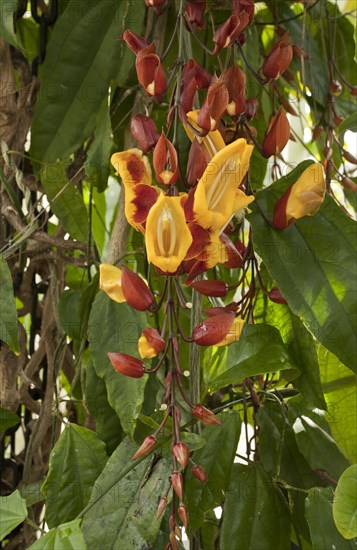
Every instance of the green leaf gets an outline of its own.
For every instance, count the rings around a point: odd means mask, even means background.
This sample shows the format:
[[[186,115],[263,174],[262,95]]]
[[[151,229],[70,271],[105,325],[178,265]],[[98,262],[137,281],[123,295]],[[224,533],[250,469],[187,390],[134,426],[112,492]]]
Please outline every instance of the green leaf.
[[[51,452],[48,474],[42,487],[42,491],[46,499],[46,520],[50,528],[65,522],[74,519],[87,503],[94,483],[102,471],[107,459],[105,445],[94,432],[83,427],[72,424],[67,426]]]
[[[4,539],[13,529],[22,523],[27,516],[26,500],[21,497],[20,493],[17,489],[14,493],[6,497],[0,497],[0,541]]]
[[[68,181],[66,173],[66,166],[64,162],[55,162],[51,164],[47,164],[40,170],[40,179],[48,199],[50,203],[52,212],[57,216],[64,230],[68,232],[72,238],[86,242],[88,237],[88,214],[81,195],[73,183]]]
[[[0,407],[0,432],[7,430],[7,429],[17,425],[20,421],[20,419],[18,415],[11,411]]]
[[[87,546],[80,526],[81,520],[73,520],[73,521],[60,525],[56,528],[52,529],[47,533],[36,541],[28,550],[86,550]]]
[[[333,503],[333,517],[337,528],[341,535],[346,539],[351,539],[357,536],[357,463],[347,468],[340,478],[337,485]]]
[[[241,427],[241,421],[238,411],[226,411],[228,412],[219,416],[223,426],[206,426],[201,435],[207,442],[205,446],[194,453],[193,458],[194,462],[203,467],[207,474],[208,478],[207,483],[203,484],[192,475],[186,474],[186,481],[185,485],[187,505],[190,516],[190,524],[193,530],[199,528],[204,519],[204,513],[212,509],[221,504],[224,497],[224,491],[228,488],[230,476],[237,448]]]
[[[124,431],[132,437],[144,398],[144,392],[147,379],[146,375],[139,379],[129,378],[115,371],[107,356],[107,352],[121,352],[131,355],[137,355],[137,342],[145,323],[145,315],[136,311],[125,303],[117,303],[110,299],[104,292],[100,291],[97,295],[92,306],[89,322],[89,347],[92,354],[95,369],[98,376],[104,380],[107,388],[109,404],[117,413]]]
[[[6,343],[15,354],[19,354],[18,329],[17,315],[14,295],[12,279],[10,270],[4,258],[0,254],[0,334],[0,339]]]
[[[111,80],[116,79],[119,85],[125,83],[134,60],[134,56],[118,38],[128,25],[134,31],[140,34],[144,21],[145,5],[129,0],[119,2],[115,0],[107,0],[91,4],[71,0],[57,21],[48,43],[46,57],[41,72],[41,88],[37,98],[32,128],[32,153],[34,158],[46,162],[54,162],[58,159],[65,159],[80,146],[94,128],[98,111],[108,93]]]
[[[80,337],[80,316],[82,293],[80,290],[67,289],[61,293],[58,305],[58,315],[60,324],[63,330],[69,337],[79,339]]]
[[[249,216],[253,229],[253,239],[255,248],[263,260],[271,276],[276,282],[293,312],[300,317],[307,328],[324,346],[334,353],[352,370],[356,370],[356,349],[355,345],[357,300],[355,281],[357,280],[356,265],[356,223],[347,216],[330,197],[326,196],[324,203],[317,214],[312,217],[304,217],[286,230],[276,230],[267,224],[255,205],[253,214]],[[302,163],[291,173],[257,195],[257,201],[272,219],[274,204],[283,191],[298,178],[300,173],[312,163],[307,161]],[[329,235],[327,240],[321,239],[321,235]]]
[[[170,461],[160,460],[154,464],[151,456],[139,463],[117,482],[116,481],[127,469],[132,464],[131,457],[135,451],[135,447],[130,443],[129,439],[125,439],[109,459],[102,473],[95,483],[90,502],[94,502],[93,506],[85,513],[82,526],[85,538],[90,548],[102,548],[116,550],[140,548],[151,548],[159,529],[160,521],[156,521],[156,512],[160,496],[164,494],[167,488],[171,465]]]
[[[342,122],[337,128],[338,134],[343,137],[345,133],[348,129],[349,130],[353,132],[357,132],[357,112],[355,111]]]
[[[220,550],[239,550],[243,549],[266,550],[285,550],[289,548],[291,524],[290,520],[289,507],[280,490],[272,481],[261,466],[257,464],[246,466],[235,464],[233,468],[232,475],[224,506]]]
[[[118,417],[113,408],[109,405],[106,386],[104,381],[98,377],[94,368],[93,361],[89,360],[86,370],[86,405],[89,411],[94,417],[96,421],[96,432],[99,438],[105,442],[109,456],[116,448],[123,437],[123,431]]]
[[[112,148],[112,133],[108,102],[106,97],[98,111],[96,127],[94,133],[94,139],[90,146],[84,166],[86,175],[90,183],[97,187],[99,191],[103,191],[106,188],[110,170],[110,161],[109,159]]]
[[[302,453],[313,470],[324,470],[333,478],[338,479],[344,470],[349,466],[349,462],[342,454],[333,438],[320,426],[319,426],[309,417],[302,415],[296,419],[293,427],[296,439],[300,452]]]
[[[263,322],[274,326],[279,330],[284,343],[287,347],[289,352],[300,372],[296,371],[293,376],[289,377],[294,387],[298,389],[304,396],[309,401],[316,406],[325,410],[327,406],[324,399],[320,377],[319,365],[318,361],[315,341],[312,335],[305,327],[299,318],[292,313],[288,305],[284,304],[277,304],[272,302],[260,291],[257,296],[254,312],[255,319],[257,323]],[[272,287],[272,282],[270,279],[268,283],[268,288]]]
[[[341,450],[351,463],[357,462],[357,409],[356,376],[339,361],[337,357],[320,345],[318,351],[318,355],[320,366],[322,383],[328,410],[326,417],[328,422],[333,436]]]
[[[288,411],[284,405],[278,402],[265,400],[263,404],[261,405],[257,414],[257,421],[260,428],[259,443],[259,457],[265,469],[275,478],[295,487],[308,488],[318,483],[318,479],[299,449],[297,445],[294,432],[288,418]]]
[[[349,550],[356,549],[356,543],[347,541],[342,537],[336,528],[333,518],[332,512],[333,492],[332,487],[326,488],[313,488],[306,499],[305,504],[306,515],[309,526],[311,538],[314,550],[333,548],[337,550]]]
[[[2,3],[1,7],[0,28],[0,35],[5,41],[9,43],[16,48],[19,48],[19,44],[15,33],[14,26],[14,12],[16,11],[18,4],[18,0],[7,0]]]
[[[237,383],[247,377],[259,374],[278,371],[282,369],[295,368],[296,366],[292,361],[277,329],[268,325],[250,325],[246,324],[244,328],[239,342],[231,344],[229,348],[227,362],[225,370],[209,381],[209,386],[211,390],[215,390],[227,385]]]

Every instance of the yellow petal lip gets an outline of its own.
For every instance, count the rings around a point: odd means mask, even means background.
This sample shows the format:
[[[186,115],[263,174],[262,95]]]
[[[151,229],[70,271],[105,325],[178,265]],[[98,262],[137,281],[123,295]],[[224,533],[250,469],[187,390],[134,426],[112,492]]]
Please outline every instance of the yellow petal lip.
[[[148,261],[153,264],[166,273],[175,273],[183,260],[192,242],[192,236],[187,226],[184,211],[182,205],[183,197],[175,196],[166,196],[162,194],[150,211],[147,219],[145,236]]]
[[[208,164],[205,171],[197,185],[194,200],[194,211],[196,221],[206,229],[210,229],[214,231],[222,229],[235,211],[246,206],[254,199],[246,196],[244,192],[238,189],[249,168],[249,161],[254,146],[247,144],[246,139],[240,138],[219,151]]]
[[[286,205],[286,213],[287,221],[300,218],[307,215],[312,215],[316,213],[323,202],[326,189],[326,185],[323,168],[320,163],[314,163],[309,166],[301,175],[292,187]]]
[[[149,185],[152,183],[152,173],[149,161],[146,155],[143,154],[142,151],[137,148],[133,148],[125,151],[114,153],[111,158],[111,162],[117,172],[122,180],[124,185],[134,185],[139,183]]]
[[[196,135],[188,123],[183,126],[188,136],[192,142],[195,137],[199,143],[202,143],[208,153],[210,159],[212,159],[216,153],[225,147],[225,143],[221,134],[218,130],[214,130],[209,132],[206,136],[202,137]],[[200,130],[197,124],[197,120],[199,115],[199,110],[195,110],[190,112],[186,115],[188,120],[192,125],[195,129],[196,128],[199,132]]]
[[[100,289],[104,291],[111,299],[117,302],[121,303],[126,301],[122,292],[121,283],[122,270],[121,269],[110,264],[101,264],[99,270],[100,268],[100,278],[99,285]]]

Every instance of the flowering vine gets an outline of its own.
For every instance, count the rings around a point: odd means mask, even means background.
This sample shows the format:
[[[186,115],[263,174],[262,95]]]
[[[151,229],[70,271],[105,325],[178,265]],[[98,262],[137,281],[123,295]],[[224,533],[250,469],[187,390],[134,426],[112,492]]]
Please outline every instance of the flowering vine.
[[[100,287],[113,300],[127,303],[136,310],[156,313],[163,310],[163,326],[145,327],[138,341],[138,358],[122,353],[108,353],[110,361],[117,373],[134,378],[154,375],[161,369],[164,373],[166,390],[161,405],[162,421],[155,431],[144,439],[132,458],[140,459],[157,448],[159,437],[169,424],[172,432],[172,470],[167,491],[158,500],[157,518],[162,516],[171,497],[168,548],[177,549],[182,527],[188,528],[189,518],[185,503],[184,474],[187,468],[204,484],[208,474],[190,458],[190,447],[183,441],[181,407],[184,402],[191,410],[193,419],[204,425],[220,426],[220,420],[210,409],[191,396],[187,389],[190,371],[181,361],[182,346],[219,346],[233,344],[243,337],[244,325],[254,323],[254,301],[257,281],[261,289],[275,303],[286,303],[278,287],[266,288],[259,272],[259,261],[255,254],[252,237],[245,215],[254,202],[268,223],[277,230],[285,230],[301,217],[315,214],[324,199],[325,180],[322,166],[318,163],[311,164],[287,189],[283,189],[271,219],[255,200],[254,181],[250,181],[250,163],[254,146],[263,157],[274,157],[273,178],[279,173],[278,161],[290,137],[290,125],[286,113],[289,107],[279,94],[274,83],[287,72],[294,55],[300,55],[286,31],[281,33],[259,70],[252,68],[241,52],[245,31],[254,19],[254,3],[250,0],[233,0],[231,15],[214,31],[211,44],[204,44],[196,31],[206,25],[205,1],[180,3],[175,30],[169,46],[178,38],[178,58],[167,77],[168,71],[154,44],[126,29],[122,38],[136,56],[135,67],[143,93],[142,100],[143,112],[133,115],[130,127],[139,147],[114,153],[111,162],[125,189],[125,215],[129,224],[143,235],[148,262],[165,281],[161,294],[127,266],[100,265]],[[246,98],[246,74],[243,69],[250,71],[262,86],[269,86],[276,101],[283,104],[273,114],[262,143],[258,143],[254,128],[248,124],[257,115],[258,105],[256,98]],[[180,319],[182,311],[189,308],[188,291],[212,298],[224,299],[230,291],[235,291],[231,302],[204,309],[206,318],[191,328],[191,334],[185,334]],[[217,59],[220,70],[212,76],[193,59],[183,59],[183,42],[190,33],[206,52]],[[167,106],[166,126],[159,130],[148,113],[153,103]],[[214,276],[217,264],[228,269],[240,268],[240,275],[232,286]],[[178,145],[178,133],[181,125],[190,144],[185,173],[182,152]],[[160,15],[166,8],[166,2],[151,0],[146,5]],[[254,394],[254,386],[249,379],[246,386]]]

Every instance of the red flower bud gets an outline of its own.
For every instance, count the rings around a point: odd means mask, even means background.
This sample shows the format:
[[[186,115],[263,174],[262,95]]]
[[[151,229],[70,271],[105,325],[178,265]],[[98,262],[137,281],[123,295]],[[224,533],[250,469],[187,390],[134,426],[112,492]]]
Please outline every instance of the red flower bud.
[[[343,88],[341,84],[338,80],[335,79],[330,82],[330,91],[332,95],[337,96],[341,95]]]
[[[275,44],[263,63],[262,71],[264,75],[268,78],[273,79],[278,79],[280,76],[289,66],[293,56],[293,49],[290,41],[289,34],[286,32],[279,41]]]
[[[193,406],[192,411],[193,415],[203,424],[208,426],[212,425],[216,425],[221,426],[221,423],[215,414],[211,411],[199,403],[198,405]],[[219,316],[216,316],[212,318],[216,318]]]
[[[189,449],[187,445],[182,442],[178,442],[173,444],[172,450],[174,455],[178,461],[181,465],[183,469],[185,469],[187,465],[189,458]]]
[[[175,492],[179,498],[180,501],[182,501],[183,491],[183,482],[182,473],[176,471],[172,473],[171,478],[172,485]]]
[[[240,16],[236,15],[232,15],[218,28],[214,34],[213,39],[215,46],[214,51],[214,55],[216,55],[220,52],[222,48],[225,48],[231,45],[242,33],[248,24],[249,18],[246,12],[242,12]]]
[[[197,465],[191,469],[191,473],[200,481],[203,483],[205,483],[209,480],[205,471],[201,466]]]
[[[148,8],[153,7],[157,8],[157,7],[161,6],[166,3],[166,0],[145,0],[145,3]]]
[[[224,281],[218,280],[203,280],[191,283],[191,286],[201,294],[206,296],[217,297],[222,297],[227,295],[228,289],[228,285]]]
[[[122,272],[121,284],[123,295],[130,306],[139,311],[145,311],[150,307],[154,300],[154,296],[148,286],[140,276],[126,267],[122,267]]]
[[[247,13],[248,17],[248,24],[249,26],[252,22],[254,17],[254,4],[253,0],[233,0],[232,3],[232,13],[238,15],[240,15],[243,11]]]
[[[108,352],[107,354],[109,358],[111,363],[117,372],[129,377],[137,378],[141,378],[144,374],[145,370],[145,366],[143,361],[129,355],[121,353]]]
[[[227,236],[220,235],[220,239],[222,243],[225,248],[225,255],[227,258],[225,262],[224,261],[222,265],[228,268],[240,268],[243,263],[243,254],[239,251],[239,247],[236,246],[237,242],[235,245]]]
[[[165,497],[161,497],[158,505],[156,518],[157,520],[160,519],[164,512],[166,508],[168,501],[169,500]]]
[[[246,101],[246,108],[245,112],[247,120],[250,121],[253,119],[257,111],[259,104],[257,99],[256,98],[252,98],[247,100]]]
[[[357,86],[353,86],[350,90],[350,94],[354,97],[356,97],[357,95]]]
[[[178,514],[183,526],[187,529],[189,520],[189,515],[186,507],[182,504],[180,504],[178,508]]]
[[[272,155],[276,155],[280,154],[285,147],[289,139],[290,135],[290,125],[285,113],[284,109],[281,107],[277,113],[273,117],[270,123],[262,146],[263,152],[265,157],[268,157]]]
[[[156,445],[157,441],[155,437],[151,435],[145,438],[142,444],[133,456],[131,460],[136,460],[140,458],[142,458],[149,454],[152,448]]]
[[[229,94],[225,83],[214,77],[209,87],[206,98],[199,113],[197,120],[197,125],[207,134],[208,132],[216,129],[221,118],[221,117],[226,109],[229,102]]]
[[[143,37],[139,36],[130,30],[126,30],[120,38],[125,41],[128,47],[136,54],[142,49],[147,47],[148,43]]]
[[[167,82],[164,70],[161,64],[160,58],[156,55],[154,43],[140,50],[137,55],[136,62],[136,68],[139,82],[144,88],[148,96],[155,96],[161,99],[161,96],[166,93],[167,87]]]
[[[287,304],[287,302],[283,296],[282,295],[280,291],[277,287],[273,287],[268,294],[269,299],[273,302],[275,303],[282,304]]]
[[[170,544],[169,548],[171,549],[169,550],[178,550],[178,548],[176,536],[175,531],[171,531],[169,535]]]
[[[153,155],[153,163],[156,179],[160,183],[166,185],[171,185],[177,182],[178,176],[178,170],[177,153],[175,148],[171,142],[166,136],[163,131],[155,147]]]
[[[246,106],[245,99],[245,89],[246,77],[241,68],[237,65],[233,65],[232,67],[222,73],[220,77],[220,81],[224,82],[227,88],[229,96],[229,102],[226,110],[227,114],[233,117],[242,114],[245,110]]]
[[[204,145],[194,138],[191,145],[189,153],[187,165],[186,180],[189,185],[195,186],[199,180],[202,176],[205,170],[210,159],[208,157]]]
[[[144,153],[151,151],[155,146],[160,137],[158,133],[155,125],[153,121],[149,116],[145,116],[141,114],[136,114],[131,121],[130,129],[140,148]]]
[[[204,17],[206,6],[206,0],[200,1],[187,1],[185,8],[185,17],[189,22],[193,30],[204,28],[205,24]],[[188,30],[191,30],[188,25],[187,24]]]
[[[207,319],[195,327],[192,334],[196,344],[203,346],[208,346],[217,344],[223,340],[230,330],[235,316],[233,312],[228,312]]]

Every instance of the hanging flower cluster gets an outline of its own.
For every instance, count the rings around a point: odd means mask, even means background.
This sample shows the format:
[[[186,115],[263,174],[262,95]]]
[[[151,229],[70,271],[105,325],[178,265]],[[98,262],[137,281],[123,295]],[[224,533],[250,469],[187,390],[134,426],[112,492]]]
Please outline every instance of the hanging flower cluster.
[[[205,0],[182,3],[178,16],[179,58],[169,79],[154,44],[126,29],[122,38],[135,54],[138,80],[144,91],[145,114],[134,114],[130,128],[139,146],[113,154],[111,161],[125,188],[125,216],[130,225],[143,234],[148,261],[166,281],[160,296],[137,274],[125,266],[119,268],[106,264],[100,265],[100,287],[113,300],[127,303],[136,310],[156,313],[163,308],[163,327],[145,327],[138,341],[138,358],[122,353],[108,353],[110,361],[117,373],[134,378],[155,374],[161,368],[165,374],[166,391],[161,406],[163,418],[158,428],[144,440],[132,460],[142,458],[157,448],[158,440],[170,417],[172,422],[172,471],[167,492],[159,499],[157,517],[161,517],[171,496],[169,548],[175,549],[181,536],[180,526],[187,527],[189,519],[184,496],[184,473],[189,464],[194,476],[204,483],[208,478],[202,467],[192,461],[188,445],[182,440],[180,401],[184,401],[192,411],[193,418],[205,425],[220,425],[219,418],[201,403],[193,402],[185,389],[188,370],[181,365],[180,346],[190,344],[202,346],[227,345],[240,340],[245,322],[254,322],[253,308],[256,272],[261,289],[275,303],[286,303],[278,287],[266,289],[259,273],[259,265],[254,253],[250,229],[248,241],[244,243],[246,233],[245,212],[254,199],[249,177],[249,166],[254,145],[264,157],[274,156],[274,167],[290,137],[290,125],[285,111],[290,109],[286,102],[273,115],[262,143],[258,143],[254,129],[248,123],[257,115],[258,105],[256,98],[246,98],[246,74],[236,61],[216,75],[211,75],[193,59],[182,60],[182,43],[184,31],[194,34],[205,25]],[[290,186],[276,203],[272,226],[278,230],[287,228],[302,216],[313,215],[324,199],[325,183],[322,166],[317,163],[312,165]],[[231,16],[214,31],[211,55],[218,57],[223,50],[236,52],[245,41],[244,34],[254,18],[254,3],[250,0],[233,0]],[[180,310],[188,307],[184,295],[188,288],[210,298],[223,298],[232,290],[237,290],[232,303],[205,309],[206,319],[193,328],[191,335],[185,335],[180,322]],[[257,77],[261,84],[270,83],[275,94],[274,82],[287,72],[294,50],[287,33],[283,33],[268,55]],[[154,122],[147,112],[151,101],[161,104],[173,81],[173,89],[167,112],[167,125],[160,135]],[[228,286],[226,282],[208,276],[217,265],[242,270],[235,285]],[[178,128],[181,123],[190,142],[185,174],[177,142]],[[160,14],[167,5],[161,0],[150,0],[146,4]],[[205,96],[198,110],[198,93]],[[249,269],[253,274],[249,283],[248,276]]]

